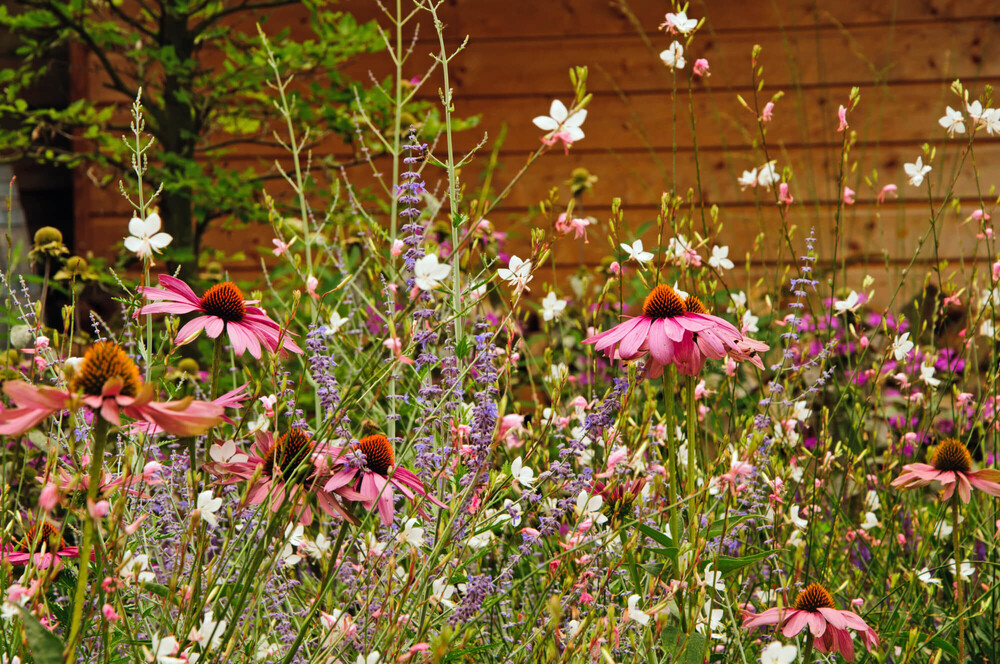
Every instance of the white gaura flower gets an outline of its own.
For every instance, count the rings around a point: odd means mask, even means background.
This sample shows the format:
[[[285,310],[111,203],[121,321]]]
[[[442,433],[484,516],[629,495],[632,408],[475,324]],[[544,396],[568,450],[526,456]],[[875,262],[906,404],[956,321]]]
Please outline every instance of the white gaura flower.
[[[881,503],[877,492],[872,489],[867,492],[865,500],[865,504],[869,511],[874,512],[878,511],[881,507]]]
[[[327,537],[321,532],[316,535],[315,540],[304,539],[300,548],[311,558],[318,561],[323,559],[329,552],[331,548],[331,543]]]
[[[918,580],[919,580],[926,585],[934,585],[940,587],[942,583],[941,579],[935,577],[931,571],[926,567],[921,569],[917,575]]]
[[[155,581],[156,577],[155,573],[149,570],[149,565],[148,556],[144,554],[135,555],[131,550],[126,550],[123,556],[119,576],[128,583],[134,581],[140,584]]]
[[[759,331],[758,323],[759,321],[759,317],[752,314],[749,310],[745,310],[742,319],[742,326],[745,332],[754,333]]]
[[[757,169],[757,185],[769,188],[776,183],[780,181],[780,175],[777,171],[776,166],[776,160],[771,160]]]
[[[683,46],[677,41],[673,41],[669,48],[660,53],[660,58],[671,70],[683,69],[686,63],[683,53],[684,53]]]
[[[518,256],[514,255],[510,259],[508,268],[500,268],[498,271],[498,276],[505,281],[519,293],[524,290],[530,290],[526,285],[534,278],[531,274],[531,262],[522,260]]]
[[[591,496],[585,491],[581,491],[577,497],[574,512],[580,520],[591,519],[593,523],[600,525],[606,522],[607,518],[601,511],[603,507],[603,496],[596,494]]]
[[[729,258],[729,246],[716,246],[718,245],[712,247],[712,255],[709,259],[708,262],[710,266],[718,270],[730,270],[734,268],[734,263]]]
[[[725,586],[722,573],[714,570],[711,564],[710,564],[705,567],[702,576],[705,585],[713,588],[719,592],[725,592]]]
[[[329,323],[323,327],[323,335],[330,336],[335,334],[349,321],[349,317],[342,317],[336,310],[330,316]]]
[[[418,526],[418,519],[412,518],[405,523],[404,527],[397,536],[398,541],[408,544],[417,550],[423,545],[424,541],[425,528]]]
[[[984,109],[980,101],[977,100],[967,105],[966,109],[969,115],[971,120],[978,124],[981,123],[985,115],[989,113],[991,109]]]
[[[785,645],[778,641],[773,641],[764,647],[761,653],[760,660],[760,664],[793,664],[797,656],[797,647],[793,644],[789,644]]]
[[[129,251],[135,253],[138,258],[143,259],[147,257],[152,257],[153,253],[159,253],[172,242],[172,236],[164,232],[160,232],[162,224],[160,216],[154,212],[144,220],[134,217],[129,221],[129,236],[124,239],[125,248]]]
[[[860,305],[860,297],[858,293],[852,290],[851,292],[845,300],[837,300],[834,304],[834,309],[839,312],[842,313],[849,311],[854,313]]]
[[[518,456],[511,464],[510,471],[511,475],[516,483],[523,487],[529,487],[535,482],[534,472],[531,468],[523,465],[522,456]]]
[[[755,168],[749,171],[744,170],[742,174],[738,179],[738,183],[741,187],[742,191],[749,187],[757,187],[757,169]]]
[[[877,516],[872,512],[870,511],[865,513],[865,519],[861,524],[861,528],[866,531],[869,531],[873,529],[881,526],[880,521],[879,523]]]
[[[960,576],[964,580],[970,580],[975,571],[974,565],[970,562],[961,562],[959,569]],[[955,559],[949,559],[948,564],[948,569],[954,573],[955,568]]]
[[[205,612],[200,627],[196,630],[192,628],[192,630],[188,637],[190,641],[201,644],[202,652],[218,647],[222,641],[227,625],[226,620],[218,621],[214,620],[214,612],[210,609]]]
[[[456,591],[456,586],[448,584],[448,577],[440,577],[432,582],[432,586],[430,599],[437,602],[446,608],[453,609],[456,603],[451,599],[454,595]]]
[[[628,605],[627,612],[629,619],[638,622],[643,625],[647,625],[649,623],[651,616],[647,613],[638,608],[638,603],[640,598],[638,594],[632,594],[628,599]]]
[[[696,28],[698,24],[698,20],[693,18],[688,18],[684,11],[680,11],[676,13],[667,13],[664,22],[660,27],[665,28],[671,33],[676,32],[686,35]]]
[[[550,291],[542,301],[542,316],[545,321],[551,321],[557,318],[563,312],[567,305],[567,301],[558,299],[554,291]]]
[[[301,561],[301,557],[297,552],[298,547],[302,543],[304,534],[304,527],[300,524],[289,524],[285,530],[285,543],[279,555],[286,565],[294,565]]]
[[[965,130],[964,118],[960,111],[954,110],[949,105],[946,109],[946,114],[939,119],[939,124],[948,131],[949,136],[953,137],[957,134],[963,134]]]
[[[922,157],[918,156],[914,163],[908,163],[904,164],[904,170],[909,179],[909,183],[913,186],[919,186],[923,183],[924,176],[932,170],[931,165],[924,165],[922,161]]]
[[[583,139],[585,135],[581,127],[587,116],[587,111],[583,109],[578,110],[571,114],[563,103],[559,100],[553,100],[550,106],[549,116],[536,116],[532,121],[535,126],[549,133],[543,141],[548,145],[554,144],[556,140],[562,140],[567,147],[573,142]]]
[[[187,664],[186,658],[172,657],[177,653],[178,647],[178,642],[175,636],[168,636],[161,639],[159,636],[154,635],[151,640],[150,652],[146,659],[149,662],[157,664]]]
[[[982,116],[982,122],[988,135],[992,136],[1000,134],[1000,108],[996,109],[990,109]]]
[[[427,291],[432,291],[440,285],[441,281],[449,276],[451,269],[449,265],[439,263],[437,254],[428,254],[415,261],[413,269],[414,273],[414,283],[420,290]]]
[[[641,265],[653,259],[655,255],[650,252],[644,251],[642,240],[636,240],[630,245],[621,242],[620,247],[625,251],[628,256],[628,260],[634,260]]]
[[[380,655],[379,651],[373,651],[366,656],[359,654],[356,660],[356,664],[377,664],[380,660]]]
[[[914,343],[909,340],[909,332],[907,332],[896,336],[891,347],[891,350],[896,361],[902,361],[906,359],[914,347]]]
[[[219,444],[213,444],[210,449],[210,456],[213,461],[219,463],[242,463],[248,461],[248,456],[244,454],[237,454],[234,441],[229,440]]]
[[[799,515],[799,505],[793,505],[790,510],[789,515],[789,519],[796,528],[800,530],[805,530],[808,525],[808,520]]]
[[[935,367],[932,365],[921,365],[920,370],[920,380],[927,384],[929,387],[935,387],[940,386],[941,380],[934,377],[935,371]]]
[[[218,520],[216,513],[222,506],[222,498],[215,498],[211,490],[207,490],[199,493],[197,500],[197,509],[201,519],[213,527],[218,527]]]

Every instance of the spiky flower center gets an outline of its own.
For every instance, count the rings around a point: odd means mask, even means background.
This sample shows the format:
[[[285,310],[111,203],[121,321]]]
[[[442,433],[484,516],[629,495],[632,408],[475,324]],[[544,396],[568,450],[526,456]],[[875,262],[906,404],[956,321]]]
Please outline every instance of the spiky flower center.
[[[37,541],[39,524],[32,525],[27,531],[24,538],[19,545],[19,549],[25,552],[33,550],[38,552],[44,547],[46,551],[50,553],[60,551],[65,548],[63,539],[57,529],[46,521],[41,524],[41,535]]]
[[[370,470],[384,476],[388,474],[394,463],[394,452],[386,436],[379,434],[362,437],[354,447],[365,454],[367,466]]]
[[[120,395],[135,397],[141,389],[141,382],[138,367],[118,345],[109,341],[102,341],[93,345],[85,354],[83,360],[71,378],[69,386],[73,391],[92,396],[100,396],[107,381],[113,378],[120,378],[123,383]]]
[[[957,440],[949,437],[939,444],[932,458],[932,464],[936,470],[943,471],[969,472],[972,467],[972,461],[970,453],[968,449],[964,444]]]
[[[286,475],[297,473],[308,467],[308,460],[312,450],[312,445],[309,434],[301,429],[291,429],[288,433],[282,434],[268,452],[264,460],[263,473],[268,476],[274,476],[276,469]]]
[[[686,313],[707,314],[709,313],[707,308],[697,297],[689,296],[684,301],[684,308]]]
[[[813,583],[800,592],[795,601],[794,606],[796,610],[806,611],[815,613],[821,608],[827,608],[831,609],[835,608],[832,596],[825,588],[818,584]]]
[[[643,306],[643,315],[655,319],[671,318],[681,316],[685,313],[684,300],[670,287],[662,284],[656,286],[645,299]]]
[[[246,314],[246,306],[243,294],[235,284],[227,281],[218,284],[212,287],[202,296],[200,303],[203,310],[210,315],[215,316],[227,322],[239,322],[243,320]]]

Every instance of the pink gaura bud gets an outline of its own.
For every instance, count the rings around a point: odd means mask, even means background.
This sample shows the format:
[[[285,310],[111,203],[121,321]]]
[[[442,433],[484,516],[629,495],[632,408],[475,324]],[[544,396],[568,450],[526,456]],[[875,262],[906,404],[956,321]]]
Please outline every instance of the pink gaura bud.
[[[156,474],[163,468],[162,464],[155,461],[150,461],[143,466],[143,478],[148,483],[153,477]]]
[[[878,203],[884,203],[887,197],[895,198],[897,194],[897,187],[894,183],[885,185],[877,196]]]
[[[113,607],[109,604],[105,603],[102,608],[102,613],[106,620],[110,622],[114,622],[119,621],[120,617],[115,611]]]
[[[701,58],[696,60],[693,66],[693,73],[698,76],[706,77],[710,75],[709,68],[709,64],[707,59]]]
[[[400,256],[403,252],[405,246],[402,240],[396,239],[393,243],[391,247],[390,252],[392,256]]]
[[[610,273],[616,276],[619,276],[621,272],[621,268],[619,262],[613,261],[609,267]]]
[[[51,512],[57,505],[59,501],[59,494],[58,487],[49,481],[42,489],[39,499],[39,505],[47,512]]]
[[[856,192],[849,187],[845,186],[843,193],[843,201],[845,205],[853,205],[855,202],[855,196]]]
[[[88,509],[90,516],[94,519],[103,518],[109,513],[110,503],[106,500],[100,500],[95,503],[95,502],[88,500]]]
[[[906,537],[904,534],[900,533],[901,534],[897,534],[897,542],[900,546],[904,546],[907,542]]]
[[[760,118],[762,122],[770,122],[772,119],[774,107],[774,102],[767,102],[764,107]]]
[[[842,133],[849,126],[847,122],[846,116],[847,110],[843,105],[840,105],[838,112],[839,125],[837,131]]]

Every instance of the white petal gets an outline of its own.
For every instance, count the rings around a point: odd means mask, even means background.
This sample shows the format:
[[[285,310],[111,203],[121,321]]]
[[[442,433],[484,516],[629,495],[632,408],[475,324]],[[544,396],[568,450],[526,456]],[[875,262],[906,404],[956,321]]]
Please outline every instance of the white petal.
[[[169,245],[172,241],[172,236],[166,233],[157,233],[150,238],[149,241],[153,248],[158,249],[162,249]]]
[[[145,231],[145,222],[137,217],[133,217],[129,222],[129,233],[135,237],[142,238],[146,236]]]
[[[586,120],[587,114],[587,109],[582,109],[575,112],[567,118],[562,124],[566,127],[579,127]]]
[[[140,239],[139,237],[130,236],[124,239],[125,248],[129,251],[135,253],[141,251],[145,247],[146,243],[144,239]]]
[[[550,116],[556,121],[561,124],[567,119],[568,111],[564,104],[560,100],[556,99],[552,103],[550,107]]]
[[[149,215],[144,222],[144,227],[147,237],[160,231],[162,225],[160,216],[154,212]]]
[[[532,121],[535,126],[545,131],[554,131],[559,127],[559,123],[551,117],[545,116],[537,116]]]

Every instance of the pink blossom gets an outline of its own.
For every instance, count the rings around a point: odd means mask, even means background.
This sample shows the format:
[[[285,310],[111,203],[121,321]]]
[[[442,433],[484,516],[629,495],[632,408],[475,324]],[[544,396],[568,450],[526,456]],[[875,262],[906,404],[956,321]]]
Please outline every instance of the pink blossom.
[[[88,499],[88,511],[92,519],[104,518],[109,513],[110,505],[107,500],[100,500],[95,502]]]
[[[315,299],[319,299],[319,295],[316,293],[316,289],[319,283],[317,278],[311,275],[307,278],[306,285],[307,291],[309,295]]]
[[[842,133],[849,126],[847,122],[846,116],[847,110],[843,105],[839,105],[838,113],[839,125],[837,131]]]
[[[707,59],[701,58],[696,60],[693,66],[693,73],[698,76],[706,77],[710,75],[709,68],[709,64]]]
[[[155,461],[150,461],[145,464],[143,468],[143,478],[148,484],[158,472],[163,469],[163,465]]]
[[[404,242],[400,238],[393,241],[390,251],[392,256],[400,256],[403,252],[405,246]]]
[[[414,360],[403,355],[402,354],[400,339],[391,337],[383,341],[383,346],[392,352],[396,360],[404,364],[410,365],[414,364]]]
[[[882,189],[878,195],[877,199],[879,203],[884,203],[887,197],[895,198],[897,195],[897,186],[894,184],[886,184]]]
[[[185,282],[169,275],[162,274],[158,276],[159,287],[144,287],[139,289],[151,303],[141,308],[135,315],[158,313],[182,314],[189,313],[200,314],[180,328],[174,342],[179,345],[190,343],[204,330],[210,338],[214,339],[226,332],[237,356],[241,356],[247,349],[256,360],[261,358],[261,345],[266,346],[272,353],[282,349],[297,353],[303,352],[291,338],[291,334],[283,329],[252,301],[245,301],[239,288],[231,282],[222,282],[212,287],[199,298]]]
[[[264,408],[265,410],[265,415],[269,418],[273,418],[275,414],[274,408],[277,402],[277,396],[272,394],[266,396],[260,397],[259,400]]]
[[[290,241],[286,243],[281,240],[277,238],[273,238],[271,243],[275,245],[275,248],[271,251],[276,257],[280,256],[286,253],[291,246],[295,241],[295,237]]]
[[[611,274],[616,276],[620,275],[621,271],[620,265],[617,261],[613,261],[609,266],[609,270]]]
[[[970,214],[970,219],[974,221],[979,221],[984,220],[989,221],[992,217],[981,209],[976,209]]]
[[[778,204],[789,205],[794,202],[794,198],[790,194],[788,185],[785,181],[779,184],[779,191]]]
[[[849,187],[845,186],[843,193],[843,200],[844,204],[849,205],[853,205],[855,202],[855,191]]]
[[[769,101],[765,105],[762,111],[761,118],[760,118],[762,122],[769,122],[772,120],[774,107],[774,102]]]
[[[39,507],[40,505],[45,512],[50,512],[58,505],[59,499],[59,493],[58,488],[53,482],[48,482],[41,491],[39,499]]]
[[[119,621],[120,617],[115,611],[113,607],[109,604],[105,603],[102,608],[102,613],[104,618],[110,622],[114,622]]]

